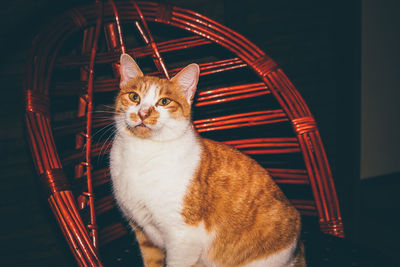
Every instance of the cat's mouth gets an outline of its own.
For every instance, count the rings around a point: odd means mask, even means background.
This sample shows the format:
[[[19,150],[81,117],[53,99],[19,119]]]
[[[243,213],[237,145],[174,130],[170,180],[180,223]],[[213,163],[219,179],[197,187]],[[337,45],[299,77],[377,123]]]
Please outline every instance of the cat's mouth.
[[[145,127],[143,128],[148,128],[150,127],[146,126],[143,122],[138,125],[133,128],[138,128]]]
[[[127,124],[127,129],[133,134],[140,137],[149,137],[151,134],[152,130],[143,122],[135,126],[132,126]]]
[[[132,125],[128,125],[130,124],[126,123],[126,127],[131,131],[132,131],[136,129],[145,128],[150,129],[146,124],[142,122],[143,123],[138,124],[134,126]]]

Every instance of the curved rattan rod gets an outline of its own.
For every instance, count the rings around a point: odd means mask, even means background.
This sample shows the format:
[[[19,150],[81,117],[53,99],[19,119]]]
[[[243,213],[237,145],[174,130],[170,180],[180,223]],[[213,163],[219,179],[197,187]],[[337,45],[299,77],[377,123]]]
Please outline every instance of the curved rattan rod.
[[[263,91],[252,93],[247,93],[253,91],[256,89],[250,90],[250,89],[246,92],[242,92],[246,90],[242,90],[241,94],[237,96],[227,97],[221,98],[221,96],[224,96],[229,94],[224,94],[212,95],[213,98],[220,97],[220,99],[216,99],[207,101],[204,101],[204,99],[199,99],[197,103],[194,105],[197,107],[211,105],[229,102],[231,101],[242,100],[247,98],[251,98],[270,94],[270,92],[268,91]],[[238,94],[238,91],[233,93]]]
[[[176,18],[174,17],[172,22],[170,24],[184,29],[188,26],[197,30],[198,30],[198,34],[207,38],[217,43],[217,44],[221,44],[225,47],[232,52],[236,54],[240,54],[243,59],[248,62],[250,62],[256,59],[249,54],[244,50],[241,51],[241,47],[238,46],[238,45],[231,41],[225,38],[220,39],[220,36],[212,32],[207,28],[202,26],[197,25],[193,22],[189,22],[182,19]],[[202,32],[207,32],[206,34]]]
[[[102,24],[103,5],[102,1],[98,1],[98,15],[96,24],[95,33],[94,39],[92,45],[90,61],[88,83],[87,98],[86,131],[86,146],[85,161],[87,181],[89,205],[90,209],[90,225],[88,225],[92,239],[94,247],[98,247],[96,218],[94,200],[94,193],[92,181],[92,166],[91,162],[92,134],[92,126],[93,104],[93,95],[94,73],[94,66],[96,55],[100,31]]]
[[[197,89],[199,97],[196,101],[200,101],[200,99],[205,99],[203,100],[210,99],[207,97],[213,96],[213,98],[220,95],[221,94],[224,96],[232,94],[240,93],[251,92],[259,90],[264,90],[268,92],[270,92],[263,82],[257,82],[255,83],[250,83],[235,85],[229,86],[210,89],[205,90],[201,90],[201,88]]]
[[[174,12],[173,23],[180,25],[188,25],[207,34],[206,36],[210,38],[210,39],[216,36],[214,32],[215,28],[213,24],[202,24],[199,20],[178,12]],[[239,40],[237,43],[230,40],[229,37],[235,37],[230,36],[228,32],[223,32],[223,36],[218,36],[219,41],[218,39],[217,43],[223,42],[227,44],[233,48],[237,51],[242,50],[242,55],[249,61],[255,60],[258,56],[250,54],[247,47],[241,47],[237,44],[241,44],[243,43]]]
[[[255,45],[242,35],[225,26],[202,15],[196,12],[194,12],[190,10],[184,9],[177,7],[173,9],[182,13],[186,13],[196,17],[196,18],[201,19],[198,21],[205,21],[204,25],[215,25],[215,28],[219,27],[222,31],[223,32],[228,33],[232,36],[235,36],[241,45],[245,48],[253,53],[256,58],[261,56],[265,54],[262,50]]]
[[[82,252],[86,258],[81,257],[80,260],[84,262],[77,262],[82,264],[79,266],[89,266],[93,264],[98,264],[95,266],[102,266],[96,254],[92,249],[90,245],[90,239],[87,234],[84,230],[82,230],[81,220],[74,220],[71,211],[72,207],[67,206],[73,204],[73,197],[71,191],[62,191],[53,193],[49,198],[49,202],[51,207],[55,214],[57,219],[60,223],[61,228],[70,241],[73,249],[72,249],[74,254],[76,253],[80,254],[82,250]],[[62,197],[62,194],[65,194],[69,201],[65,202]]]
[[[315,169],[311,167],[316,165],[315,164],[314,158],[310,151],[306,149],[306,151],[303,155],[305,159],[305,163],[310,179],[310,183],[313,192],[323,192],[321,189],[321,185],[318,181],[318,173],[315,173]],[[326,209],[322,203],[327,200],[324,198],[326,197],[321,194],[314,193],[314,197],[316,200],[317,207],[318,213],[322,215],[320,218],[320,221],[323,217],[325,221],[326,218],[330,218],[329,212]],[[300,145],[303,149],[308,147],[305,139],[301,137],[300,136],[299,141]]]
[[[66,222],[62,213],[57,205],[57,201],[55,201],[54,197],[50,196],[48,200],[49,204],[62,231],[69,241],[70,245],[75,248],[79,247],[83,247],[84,245],[76,239],[78,235],[77,235],[72,231],[73,227],[70,230],[69,225],[70,224]],[[88,266],[89,264],[85,261],[85,257],[83,257],[81,250],[77,249],[73,249],[71,250],[75,257],[79,266]],[[86,258],[90,258],[90,257],[87,252],[85,254]],[[87,251],[82,251],[85,252]]]
[[[160,42],[157,44],[160,52],[168,52],[191,48],[204,45],[211,44],[211,41],[200,36],[189,36],[191,37],[186,37]],[[90,60],[89,55],[79,55],[75,56],[61,56],[57,59],[56,63],[56,67],[64,67],[75,66],[88,65]],[[117,62],[120,56],[120,52],[112,52],[108,51],[106,52],[98,52],[98,58],[95,62],[99,64],[106,63],[112,63]],[[136,58],[144,57],[152,54],[153,52],[151,48],[147,46],[143,46],[141,47],[131,48],[126,50],[127,53],[132,55]]]
[[[332,173],[327,158],[324,147],[322,146],[321,145],[319,150],[323,159],[324,164],[325,162],[326,167],[325,167],[327,174],[328,177],[332,177]],[[333,179],[328,179],[329,183],[329,188],[334,195],[336,195],[337,194],[334,183],[333,184]],[[340,212],[338,209],[334,209],[335,211],[335,218],[337,218],[341,221],[342,220]],[[317,143],[322,144],[322,142],[321,138],[319,134],[317,134],[315,138]],[[339,207],[339,203],[337,198],[333,198],[332,201],[334,202],[334,206],[337,207]]]
[[[126,48],[122,35],[122,31],[120,23],[119,14],[116,6],[114,1],[113,0],[109,0],[109,4],[110,3],[114,14],[115,20],[117,26],[117,30],[122,54],[123,53],[126,53]]]
[[[303,112],[304,116],[312,116],[310,111],[308,107],[303,99],[300,95],[298,91],[288,78],[286,76],[280,68],[276,71],[281,80],[288,90],[293,94],[295,101],[299,103],[299,106]]]
[[[232,58],[210,62],[197,64],[200,66],[200,76],[204,76],[230,70],[247,67],[247,64],[243,62],[240,58],[234,57],[236,58]],[[177,74],[182,68],[180,66],[179,68],[175,68],[170,70],[169,72],[172,76],[173,75]],[[148,73],[145,74],[149,75],[154,76],[159,76],[161,72],[152,72]]]
[[[164,74],[164,76],[168,79],[170,79],[170,77],[167,69],[163,59],[160,54],[159,50],[155,41],[151,33],[147,23],[139,6],[135,0],[130,0],[138,14],[141,21],[143,25],[143,29],[141,28],[139,23],[137,21],[135,24],[137,27],[141,36],[144,39],[145,43],[151,47],[153,51],[153,60],[159,72]]]
[[[318,171],[314,171],[314,174],[317,180],[320,181],[317,186],[321,196],[322,202],[322,207],[326,217],[325,217],[327,221],[329,221],[333,219],[334,213],[332,215],[332,211],[330,208],[332,205],[328,195],[324,193],[326,192],[330,192],[326,190],[326,188],[327,184],[324,178],[325,174],[321,168],[320,164],[320,157],[316,152],[318,151],[314,151],[310,150],[309,153],[310,161],[312,165],[316,166],[318,167],[314,170],[320,170]],[[309,132],[309,133],[301,136],[303,136],[307,135],[307,139],[308,137],[312,142],[312,138],[313,132]]]
[[[276,73],[277,81],[280,82],[281,86],[287,89],[288,92],[290,92],[292,100],[291,99],[292,103],[296,104],[297,108],[301,111],[300,113],[300,117],[312,117],[312,115],[308,107],[304,101],[304,100],[300,95],[298,91],[283,72],[281,69],[277,69]]]
[[[317,162],[320,167],[321,173],[324,177],[328,177],[331,176],[330,170],[329,167],[323,167],[327,165],[326,164],[325,159],[321,150],[316,150],[315,153]],[[334,218],[330,218],[332,219],[338,217],[340,218],[340,214],[338,214],[336,209],[333,207],[338,204],[337,199],[335,203],[333,199],[329,199],[328,204],[328,210],[332,211],[334,213],[330,215]],[[332,192],[332,191],[336,193],[334,187],[331,186],[333,182],[329,182],[329,179],[322,179],[323,181],[324,195],[328,195],[328,192]],[[310,132],[310,137],[312,142],[317,144],[319,141],[316,139],[319,138],[319,132],[317,131],[312,131],[314,132]]]
[[[169,79],[169,75],[164,62],[160,54],[156,43],[155,43],[146,21],[139,7],[135,1],[131,1],[137,12],[142,23],[144,28],[141,27],[138,21],[135,22],[135,24],[146,45],[150,46],[153,52],[152,51],[153,56],[153,60],[159,72],[164,74],[165,77]],[[123,41],[121,29],[120,24],[119,13],[115,4],[113,0],[109,0],[112,7],[116,23],[117,23],[117,29],[119,37],[119,40],[121,48],[121,52],[124,53],[126,49]]]
[[[83,226],[81,219],[74,221],[69,219],[65,221],[64,218],[71,218],[69,214],[71,210],[77,211],[71,195],[68,196],[72,202],[62,208],[64,204],[62,199],[57,197],[58,191],[50,193],[49,200],[54,205],[51,205],[53,212],[58,219],[62,218],[60,222],[60,226],[65,235],[74,254],[85,255],[85,259],[81,259],[77,262],[82,266],[88,266],[86,259],[92,263],[99,263],[96,265],[101,266],[99,260],[87,239],[84,232],[77,233],[76,230]],[[69,27],[64,27],[57,32],[50,35],[45,35],[44,42],[34,44],[32,51],[36,51],[36,57],[33,59],[37,59],[32,67],[34,70],[33,76],[35,77],[30,76],[29,84],[24,84],[35,93],[42,93],[47,95],[48,91],[48,87],[46,87],[46,83],[38,82],[40,76],[42,79],[44,75],[50,75],[51,71],[45,71],[45,68],[51,68],[54,57],[60,47],[60,43],[56,43],[58,41],[64,41],[70,34],[76,30],[75,25],[66,23]],[[49,120],[46,115],[45,117],[33,110],[26,113],[27,122],[29,119],[33,124],[38,123],[38,128],[32,128],[28,126],[28,130],[31,140],[32,153],[36,156],[37,167],[40,161],[45,164],[41,166],[50,171],[55,167],[61,167],[57,155],[53,156],[46,156],[46,150],[55,152],[55,146],[53,142],[53,138],[51,134]],[[53,46],[56,42],[55,48],[46,50],[50,44]],[[48,161],[53,161],[51,165],[46,165]],[[45,171],[38,169],[39,174]],[[61,192],[70,193],[70,191],[60,191]],[[41,153],[41,156],[35,152]],[[56,190],[64,190],[60,188]],[[80,254],[81,251],[85,253]]]
[[[229,50],[239,54],[248,62],[251,62],[264,55],[266,54],[258,52],[262,50],[253,48],[254,45],[250,46],[248,40],[239,34],[232,34],[232,30],[228,31],[215,22],[210,22],[205,26],[201,24],[201,19],[192,19],[188,15],[183,13],[184,9],[174,8],[171,21],[165,22],[171,25],[187,30],[189,25],[195,29],[199,29],[195,33],[205,37],[217,43],[223,44]],[[151,21],[157,21],[157,5],[146,6],[146,2],[139,2],[139,6],[145,18]],[[122,4],[121,7],[120,17],[121,21],[128,20],[138,17],[137,13],[127,5]],[[111,20],[110,14],[105,14],[105,21]],[[175,16],[180,16],[183,18],[176,19]],[[249,50],[252,54],[245,52]],[[88,9],[84,11],[90,12]],[[218,34],[214,33],[216,30]],[[202,32],[208,33],[206,35]]]
[[[71,191],[60,191],[55,194],[54,197],[59,199],[56,203],[63,203],[65,206],[67,214],[73,219],[68,225],[73,225],[72,229],[81,233],[75,236],[78,240],[81,236],[84,239],[80,242],[86,242],[86,244],[90,244],[91,241],[89,236],[87,233],[83,223],[79,223],[80,214],[78,212],[73,206],[75,205],[75,199]],[[99,260],[92,246],[83,245],[82,248],[84,252],[88,255],[88,259],[91,259],[91,262],[99,261]]]
[[[313,189],[314,197],[318,206],[319,213],[325,215],[320,217],[320,222],[322,229],[324,224],[332,224],[329,222],[338,222],[340,225],[329,227],[328,228],[332,230],[332,234],[339,236],[344,236],[343,229],[340,222],[341,218],[337,199],[334,194],[336,193],[335,190],[332,191],[328,184],[332,185],[333,181],[328,181],[332,179],[329,167],[325,168],[324,165],[328,164],[322,148],[320,137],[314,121],[312,117],[301,118],[292,120],[298,133],[299,142],[302,148],[303,155],[305,159],[306,167],[308,169],[310,177],[310,183]],[[312,146],[312,143],[316,145],[308,149],[304,149],[308,146]],[[299,125],[295,124],[299,121]]]
[[[286,103],[290,106],[295,108],[292,108],[292,117],[293,119],[306,116],[306,115],[300,107],[299,103],[294,99],[294,95],[292,94],[281,94],[282,98],[284,98]],[[282,83],[281,77],[277,77],[277,72],[273,71],[275,72],[271,72],[268,76],[271,82],[275,88],[283,88],[287,89],[284,91],[287,91],[288,88]]]
[[[264,77],[264,81],[266,82],[267,87],[271,89],[271,91],[277,100],[278,102],[283,108],[287,114],[290,119],[294,118],[299,117],[299,112],[296,108],[292,108],[296,106],[291,105],[290,96],[287,95],[283,93],[282,92],[280,87],[273,78],[273,73],[275,72],[270,72]]]

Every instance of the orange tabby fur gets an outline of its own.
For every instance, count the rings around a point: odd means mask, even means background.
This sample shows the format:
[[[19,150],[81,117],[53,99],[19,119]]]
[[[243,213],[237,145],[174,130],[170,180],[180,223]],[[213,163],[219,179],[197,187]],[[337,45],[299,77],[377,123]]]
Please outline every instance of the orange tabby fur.
[[[192,182],[184,201],[185,205],[182,213],[187,224],[196,225],[203,221],[208,231],[216,231],[216,238],[210,252],[212,259],[224,266],[239,266],[250,262],[255,259],[264,258],[289,246],[300,231],[300,218],[298,212],[289,202],[278,187],[267,173],[257,162],[231,147],[208,139],[202,139],[203,149],[203,154],[201,158],[201,164]]]

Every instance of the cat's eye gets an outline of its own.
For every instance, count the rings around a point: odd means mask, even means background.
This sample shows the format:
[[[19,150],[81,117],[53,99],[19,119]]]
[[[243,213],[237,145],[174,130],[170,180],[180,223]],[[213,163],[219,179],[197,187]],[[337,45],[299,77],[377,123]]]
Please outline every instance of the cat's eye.
[[[139,103],[140,102],[140,98],[138,94],[134,92],[130,92],[132,93],[128,93],[130,94],[128,95],[130,100],[133,102]]]
[[[171,100],[167,98],[161,98],[158,102],[157,104],[160,106],[165,106],[171,103]]]

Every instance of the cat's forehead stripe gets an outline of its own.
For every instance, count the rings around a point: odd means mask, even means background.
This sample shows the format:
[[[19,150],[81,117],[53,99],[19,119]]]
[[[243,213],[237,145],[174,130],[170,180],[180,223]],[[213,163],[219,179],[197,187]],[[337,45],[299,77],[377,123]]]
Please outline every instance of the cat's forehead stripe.
[[[158,85],[153,83],[149,83],[151,84],[148,84],[145,92],[143,93],[144,97],[143,101],[144,103],[153,104],[154,100],[158,97],[160,89]]]

